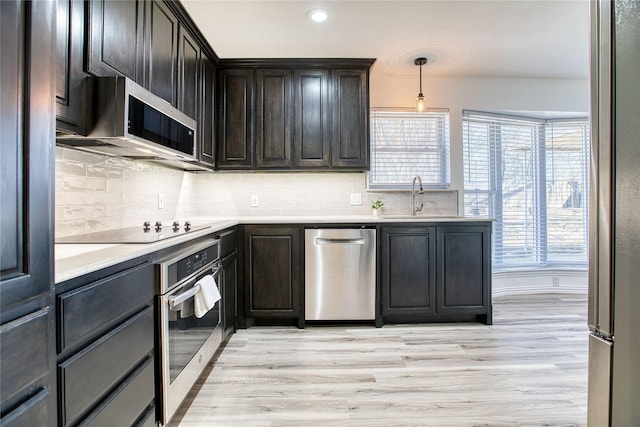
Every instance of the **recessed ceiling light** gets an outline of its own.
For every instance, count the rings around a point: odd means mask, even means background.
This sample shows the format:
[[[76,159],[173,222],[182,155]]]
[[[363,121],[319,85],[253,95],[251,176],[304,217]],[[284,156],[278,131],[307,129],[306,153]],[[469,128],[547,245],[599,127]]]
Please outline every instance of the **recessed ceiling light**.
[[[315,22],[323,22],[327,20],[328,16],[327,11],[323,9],[311,9],[313,10],[309,10],[306,14],[307,19],[308,19]]]

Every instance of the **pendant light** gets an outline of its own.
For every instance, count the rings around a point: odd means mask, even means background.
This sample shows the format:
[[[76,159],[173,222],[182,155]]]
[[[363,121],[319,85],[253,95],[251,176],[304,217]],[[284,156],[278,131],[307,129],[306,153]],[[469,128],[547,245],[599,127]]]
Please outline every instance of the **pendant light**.
[[[423,57],[415,59],[414,64],[420,66],[420,88],[419,93],[416,99],[416,110],[419,112],[424,112],[426,108],[425,100],[424,96],[422,92],[422,65],[427,64],[427,58]]]

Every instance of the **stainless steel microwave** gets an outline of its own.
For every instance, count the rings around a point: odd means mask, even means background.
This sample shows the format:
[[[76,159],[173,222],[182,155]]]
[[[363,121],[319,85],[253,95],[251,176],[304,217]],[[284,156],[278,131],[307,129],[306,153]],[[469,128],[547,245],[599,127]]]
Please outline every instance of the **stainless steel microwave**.
[[[146,89],[126,77],[88,77],[86,81],[87,117],[87,135],[57,135],[56,144],[86,151],[140,159],[193,161],[197,160],[196,145],[196,121],[175,108],[165,100],[153,94]]]

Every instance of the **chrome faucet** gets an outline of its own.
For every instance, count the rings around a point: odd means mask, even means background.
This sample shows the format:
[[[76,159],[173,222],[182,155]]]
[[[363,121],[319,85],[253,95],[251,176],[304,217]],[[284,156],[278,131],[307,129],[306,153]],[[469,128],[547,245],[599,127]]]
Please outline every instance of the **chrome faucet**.
[[[415,204],[416,190],[415,188],[417,180],[419,183],[419,190],[418,194],[424,194],[421,177],[416,175],[413,179],[412,187],[411,206],[411,215],[416,217],[416,213],[422,211],[423,207],[424,204],[422,202],[419,208],[416,208]]]

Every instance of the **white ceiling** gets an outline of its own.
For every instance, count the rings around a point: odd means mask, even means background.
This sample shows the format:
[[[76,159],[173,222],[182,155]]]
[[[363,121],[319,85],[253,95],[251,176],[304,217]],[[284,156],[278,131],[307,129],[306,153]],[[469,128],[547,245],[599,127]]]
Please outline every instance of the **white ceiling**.
[[[418,67],[413,64],[415,57],[426,56],[429,62],[423,68],[424,76],[465,76],[582,79],[588,78],[589,49],[589,0],[415,0],[411,1],[323,0],[312,1],[302,0],[275,1],[267,0],[181,0],[185,7],[220,58],[350,58],[377,58],[373,71],[382,74],[418,74]],[[318,6],[329,12],[329,19],[320,25],[304,18],[307,11]]]

